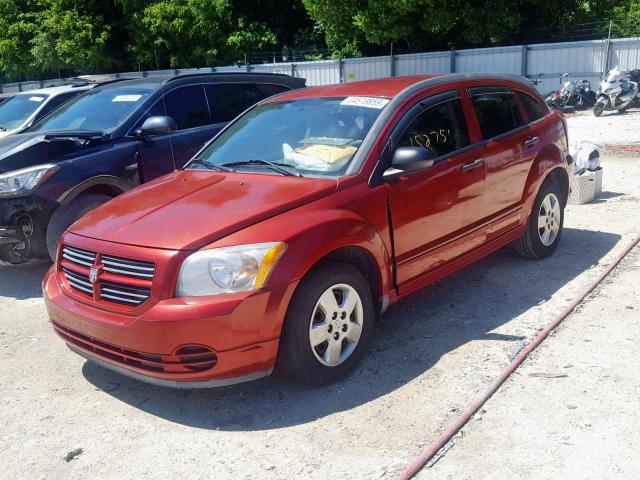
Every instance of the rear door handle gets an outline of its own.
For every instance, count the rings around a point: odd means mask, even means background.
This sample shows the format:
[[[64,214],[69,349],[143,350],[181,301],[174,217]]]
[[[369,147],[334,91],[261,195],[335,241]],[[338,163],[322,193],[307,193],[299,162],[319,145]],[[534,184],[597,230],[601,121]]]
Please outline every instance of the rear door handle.
[[[524,146],[529,147],[533,146],[539,143],[539,137],[533,137],[525,141],[524,142]]]
[[[460,170],[464,172],[473,170],[477,168],[482,166],[484,164],[484,160],[480,159],[478,159],[470,163],[465,164],[460,167]]]

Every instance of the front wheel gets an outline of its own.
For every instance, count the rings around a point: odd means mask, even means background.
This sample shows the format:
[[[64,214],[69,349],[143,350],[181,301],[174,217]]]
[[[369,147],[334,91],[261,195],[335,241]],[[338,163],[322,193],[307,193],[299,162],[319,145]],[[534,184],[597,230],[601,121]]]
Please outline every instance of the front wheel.
[[[62,235],[71,225],[85,214],[111,199],[111,197],[105,195],[91,194],[83,194],[68,205],[62,205],[54,212],[49,222],[46,235],[46,240],[48,252],[53,262],[55,262],[59,242]]]
[[[546,181],[539,191],[533,206],[524,234],[513,243],[516,253],[526,258],[541,259],[550,256],[558,246],[562,233],[564,218],[564,205],[563,200],[564,196],[556,182]]]
[[[275,371],[277,375],[300,383],[325,384],[333,382],[347,375],[355,366],[363,355],[370,336],[374,315],[374,309],[370,287],[360,270],[350,264],[336,263],[329,263],[315,269],[302,280],[296,291],[286,314]]]
[[[605,110],[608,102],[602,101],[600,100],[595,103],[593,112],[595,117],[600,117]]]

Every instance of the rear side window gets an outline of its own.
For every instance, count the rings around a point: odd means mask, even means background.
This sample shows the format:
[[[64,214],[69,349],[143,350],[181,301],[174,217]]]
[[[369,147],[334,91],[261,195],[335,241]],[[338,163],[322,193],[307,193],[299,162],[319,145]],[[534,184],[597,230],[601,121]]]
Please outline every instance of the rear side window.
[[[56,109],[60,106],[76,96],[83,91],[73,91],[71,92],[63,93],[51,98],[39,112],[34,120],[34,122],[42,118],[50,112]]]
[[[255,84],[210,84],[205,86],[213,120],[214,123],[218,123],[229,122],[249,107],[261,100],[274,94],[265,91],[261,92]]]
[[[398,143],[399,147],[408,146],[428,148],[438,157],[448,154],[469,144],[469,138],[462,107],[459,99],[454,99],[428,108],[416,117],[403,132]]]
[[[210,116],[204,90],[202,85],[193,85],[179,88],[168,93],[164,97],[164,106],[166,106],[166,114],[174,119],[177,124],[178,130],[181,130],[203,126],[211,123]],[[163,102],[161,99],[156,105],[152,114],[158,114],[162,115],[163,106]]]
[[[543,101],[535,98],[523,92],[518,91],[518,94],[529,119],[530,123],[544,117],[548,113],[548,109],[546,105]]]
[[[492,138],[515,129],[524,124],[522,116],[512,93],[502,92],[476,95],[472,96],[473,103],[483,136],[486,139]]]

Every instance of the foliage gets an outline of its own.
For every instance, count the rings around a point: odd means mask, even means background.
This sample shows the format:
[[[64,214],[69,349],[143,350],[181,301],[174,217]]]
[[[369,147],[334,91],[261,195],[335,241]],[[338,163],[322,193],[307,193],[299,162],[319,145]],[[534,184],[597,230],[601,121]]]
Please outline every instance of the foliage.
[[[614,8],[614,20],[616,24],[616,32],[622,36],[640,36],[640,0],[633,0],[622,6],[618,6]]]
[[[383,53],[394,43],[396,51],[420,51],[563,39],[563,34],[586,22],[600,22],[586,29],[605,31],[604,23],[611,17],[615,22],[615,33],[619,35],[640,35],[640,0],[488,0],[481,2],[470,0],[452,0],[443,3],[431,0],[54,0],[0,0],[0,75],[9,80],[96,71],[209,66],[243,62],[247,53],[251,61],[268,61],[274,58],[325,58],[325,52],[336,58]]]

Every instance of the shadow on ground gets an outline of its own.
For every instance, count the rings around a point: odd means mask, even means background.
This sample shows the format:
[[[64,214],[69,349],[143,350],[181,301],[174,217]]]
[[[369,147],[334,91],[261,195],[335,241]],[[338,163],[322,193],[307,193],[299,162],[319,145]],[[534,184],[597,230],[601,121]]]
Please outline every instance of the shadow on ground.
[[[42,290],[41,285],[44,275],[51,265],[51,261],[47,259],[45,260],[34,260],[18,265],[7,264],[0,262],[0,298],[5,297],[23,300],[42,296]]]
[[[277,428],[310,422],[338,411],[348,410],[387,394],[418,377],[433,366],[441,356],[472,340],[513,341],[514,350],[522,338],[497,334],[493,330],[548,299],[569,281],[598,263],[618,243],[620,236],[608,233],[565,228],[563,239],[555,255],[542,261],[522,260],[506,248],[456,274],[426,288],[390,308],[377,327],[375,337],[365,358],[349,377],[333,385],[318,387],[292,385],[271,378],[242,385],[210,390],[171,390],[144,384],[104,369],[90,362],[84,364],[83,373],[88,381],[118,399],[144,411],[177,423],[199,428],[245,431]]]

